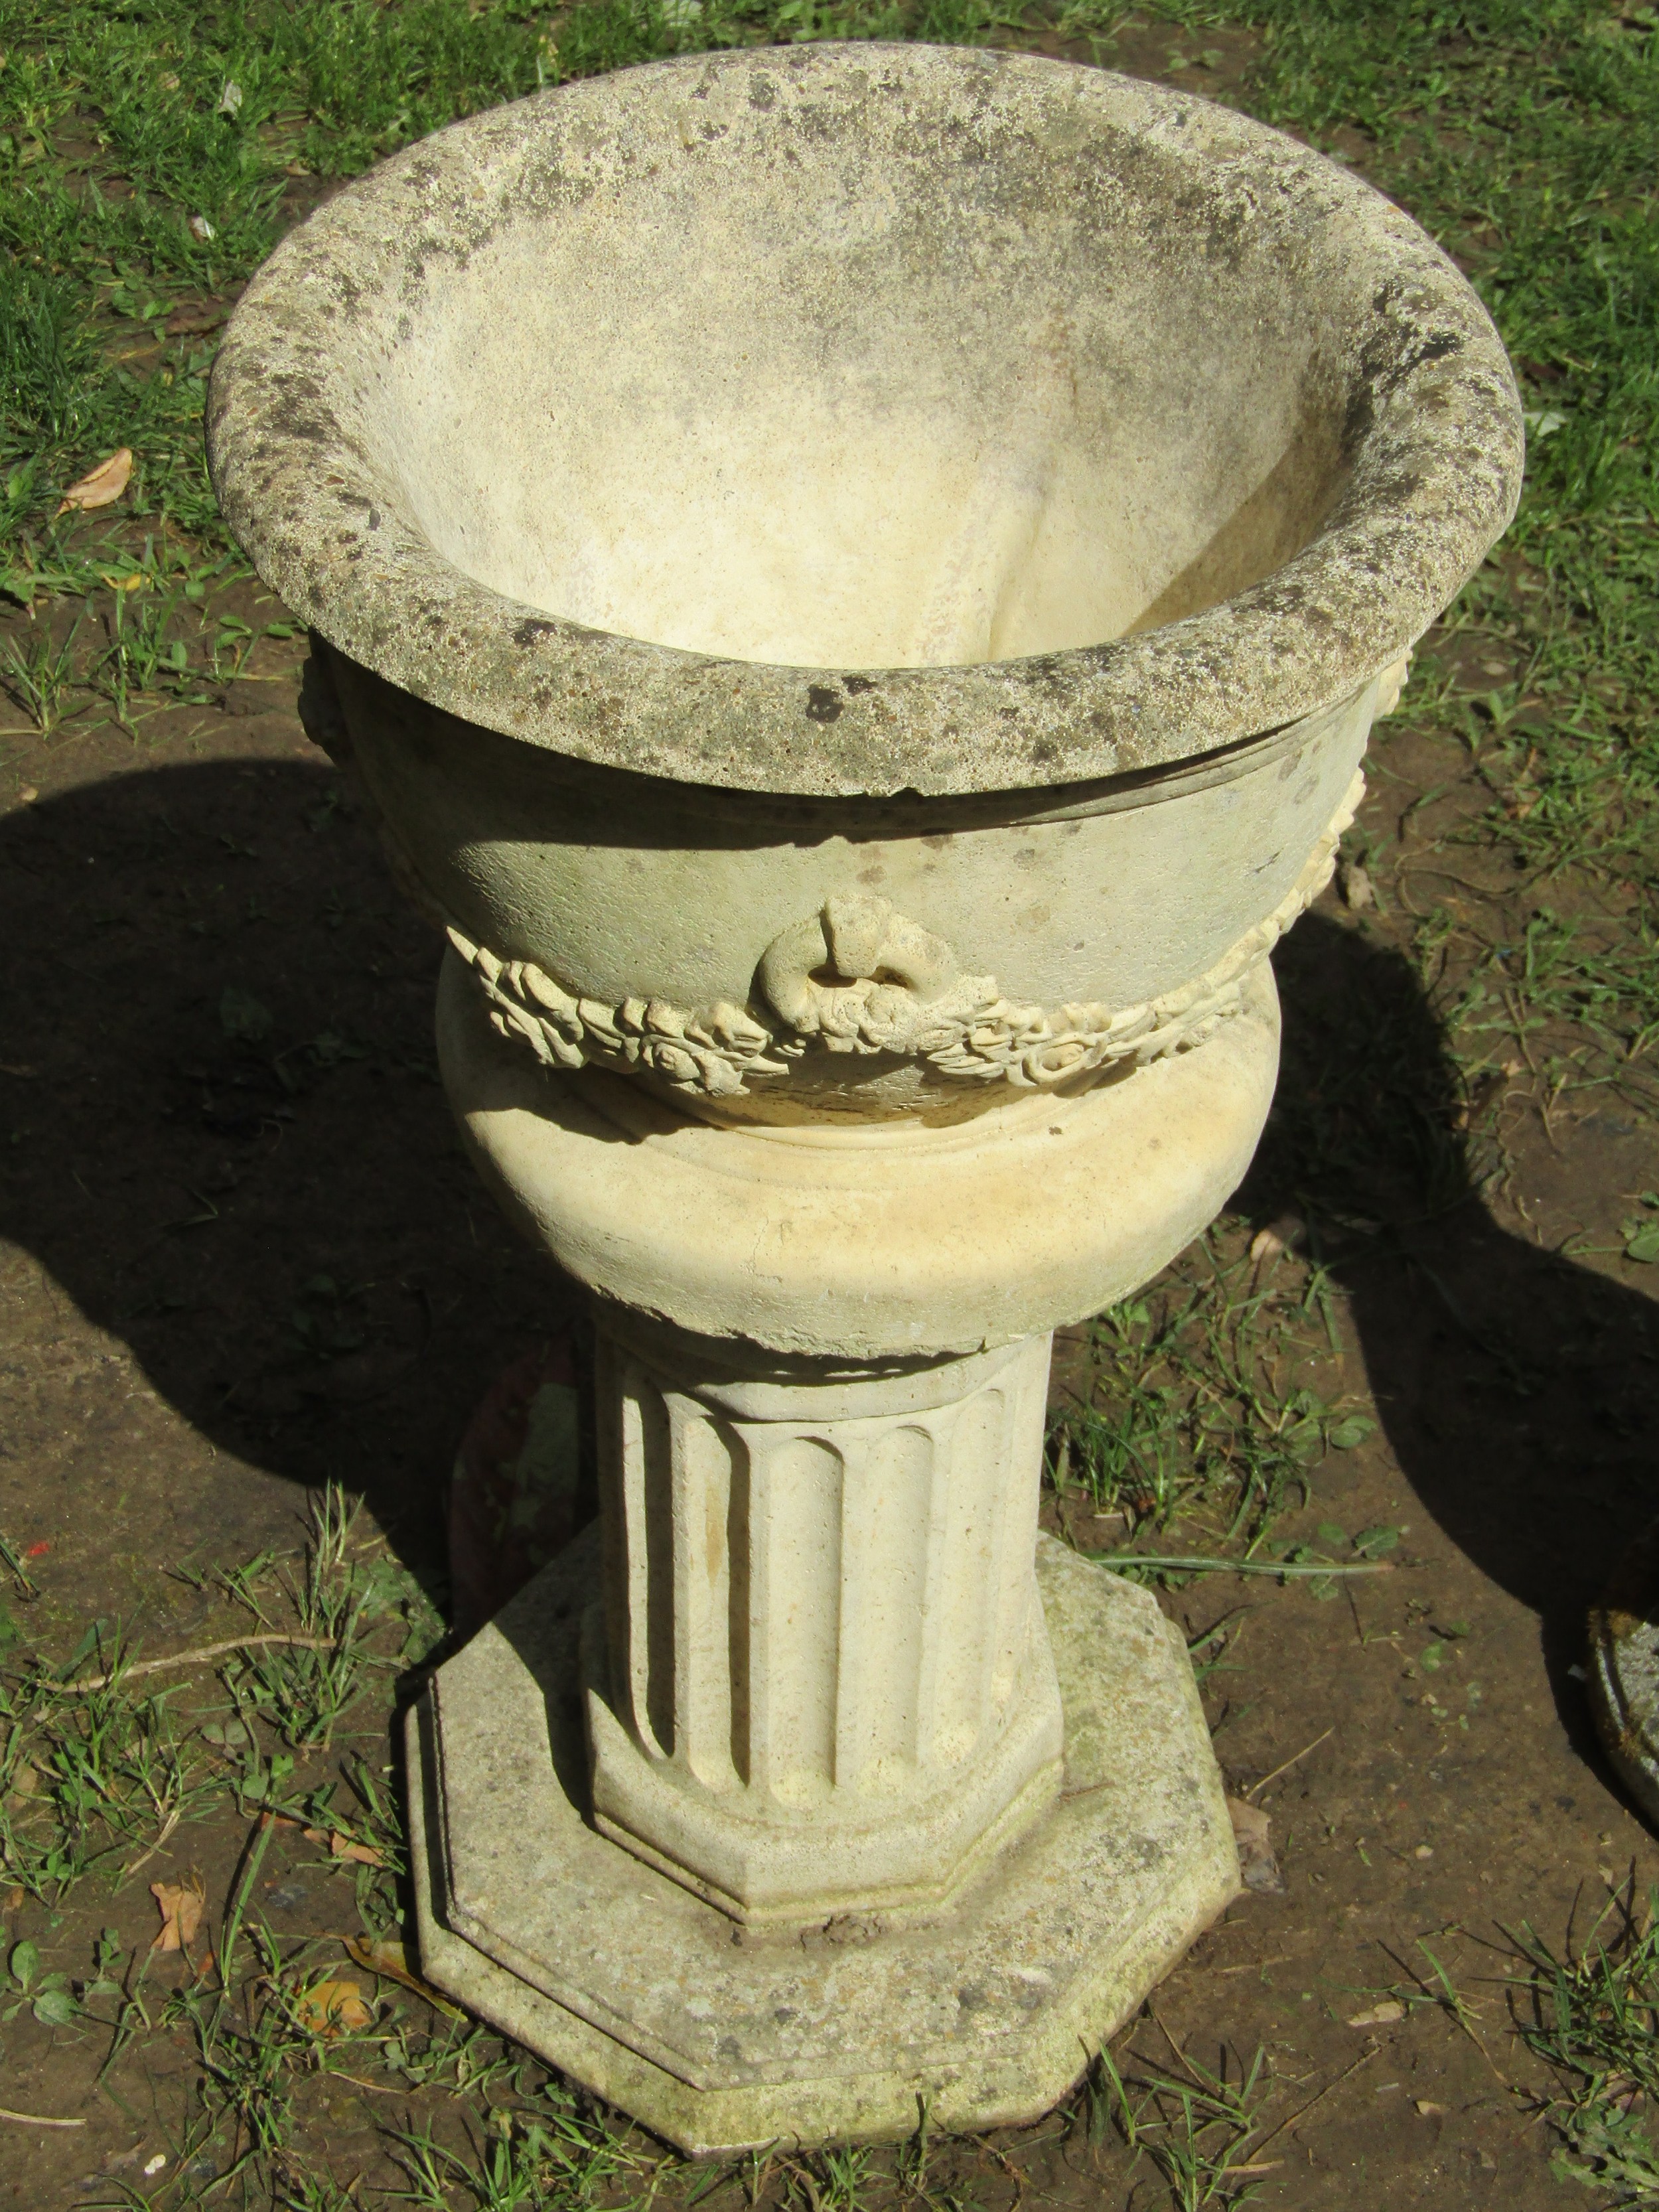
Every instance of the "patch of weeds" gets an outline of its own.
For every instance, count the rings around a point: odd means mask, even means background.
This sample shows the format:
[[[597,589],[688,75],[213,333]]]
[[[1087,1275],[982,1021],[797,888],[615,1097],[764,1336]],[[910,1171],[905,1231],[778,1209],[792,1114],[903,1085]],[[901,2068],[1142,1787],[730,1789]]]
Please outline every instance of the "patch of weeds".
[[[33,1942],[26,1939],[11,1946],[0,1978],[0,2021],[10,2021],[27,2006],[38,2023],[52,2027],[70,2027],[75,2023],[80,2010],[67,1974],[61,1972],[42,1972],[38,1948]]]
[[[1085,1392],[1052,1420],[1046,1466],[1060,1497],[1082,1496],[1096,1513],[1121,1515],[1129,1535],[1187,1522],[1205,1532],[1206,1545],[1236,1545],[1247,1560],[1260,1549],[1283,1511],[1310,1501],[1313,1471],[1329,1451],[1353,1449],[1375,1426],[1367,1417],[1324,1400],[1309,1386],[1285,1387],[1285,1365],[1338,1349],[1334,1310],[1322,1268],[1309,1268],[1296,1292],[1264,1279],[1248,1254],[1223,1256],[1237,1233],[1224,1228],[1200,1241],[1146,1294],[1109,1310],[1091,1326],[1092,1362]]]
[[[861,2212],[872,2185],[881,2176],[876,2154],[866,2146],[833,2145],[803,2156],[783,2159],[778,2162],[783,2185],[781,2197],[783,2212]]]
[[[179,1662],[217,1665],[229,1703],[185,1711],[183,1687],[139,1686],[138,1676],[166,1661],[142,1660],[105,1621],[94,1624],[60,1666],[31,1649],[0,1671],[0,1874],[29,1894],[54,1907],[92,1870],[133,1875],[185,1824],[232,1802],[246,1814],[283,1802],[299,1757],[325,1748],[374,1673],[394,1675],[421,1661],[441,1637],[443,1622],[420,1583],[395,1561],[353,1543],[356,1510],[332,1485],[313,1498],[304,1558],[296,1564],[270,1550],[239,1568],[180,1576],[198,1589],[216,1588],[253,1617],[244,1639],[222,1638]],[[331,1789],[314,1794],[308,1820],[370,1855],[345,1857],[358,1871],[402,1865],[397,1814],[382,1778],[356,1757],[343,1770],[354,1802],[347,1813],[331,1808]],[[380,1909],[370,1924],[385,1925],[390,1908]]]
[[[96,679],[123,724],[130,725],[134,695],[159,692],[164,684],[176,688],[190,676],[190,650],[183,637],[172,634],[184,594],[178,587],[164,593],[147,592],[138,599],[126,588],[116,588],[112,596],[108,646],[97,668]],[[141,590],[146,579],[137,578]]]
[[[1546,2108],[1562,2143],[1554,2158],[1557,2176],[1613,2192],[1619,2204],[1659,2203],[1659,2148],[1651,2131],[1659,2088],[1659,1892],[1651,1892],[1640,1917],[1613,1900],[1580,1951],[1557,1954],[1528,1925],[1514,1938],[1528,1971],[1516,1985],[1520,1996],[1519,2032],[1529,2048],[1551,2066],[1562,2091]],[[1620,1921],[1609,1939],[1601,1932],[1613,1913]]]
[[[0,647],[0,684],[43,737],[52,733],[64,716],[67,698],[77,678],[76,645],[82,619],[78,616],[62,636],[56,635],[47,620],[32,626],[26,638],[8,637]]]
[[[538,2208],[558,2208],[558,2212],[583,2212],[583,2208],[640,2203],[641,2197],[627,2185],[646,2176],[650,2166],[642,2146],[611,2128],[585,2100],[554,2081],[546,2082],[537,2095],[486,2106],[481,2125],[470,2128],[465,2152],[442,2142],[431,2125],[397,2134],[398,2158],[409,2185],[398,2199],[425,2212],[453,2212],[459,2203],[480,2212],[538,2212]]]
[[[246,1802],[270,1802],[273,1788],[293,1766],[260,1765],[252,1722],[263,1721],[297,1752],[327,1747],[337,1725],[362,1692],[366,1668],[399,1666],[401,1660],[371,1655],[364,1644],[367,1630],[388,1610],[384,1562],[369,1563],[352,1556],[352,1533],[359,1510],[331,1484],[310,1501],[307,1541],[300,1573],[266,1553],[255,1571],[225,1577],[223,1588],[248,1608],[273,1640],[262,1645],[253,1641],[227,1664],[222,1676],[249,1740],[240,1792]],[[274,1605],[292,1630],[273,1631]]]
[[[0,1863],[7,1879],[44,1903],[58,1904],[88,1872],[137,1847],[158,1847],[183,1820],[201,1816],[216,1795],[190,1743],[191,1727],[175,1713],[176,1692],[159,1691],[138,1697],[126,1687],[118,1651],[102,1687],[80,1690],[36,1656],[0,1680]],[[104,1640],[95,1637],[83,1656],[105,1656]]]
[[[1215,2074],[1182,2053],[1179,2075],[1127,2058],[1121,2069],[1108,2049],[1103,2049],[1088,2081],[1086,2091],[1087,2133],[1097,2142],[1115,2133],[1132,2155],[1131,2174],[1145,2158],[1161,2176],[1179,2212],[1198,2212],[1212,2203],[1247,2204],[1259,2194],[1258,2167],[1249,2150],[1261,2133],[1259,2115],[1269,2092],[1263,2082],[1264,2055],[1259,2049],[1249,2066]]]

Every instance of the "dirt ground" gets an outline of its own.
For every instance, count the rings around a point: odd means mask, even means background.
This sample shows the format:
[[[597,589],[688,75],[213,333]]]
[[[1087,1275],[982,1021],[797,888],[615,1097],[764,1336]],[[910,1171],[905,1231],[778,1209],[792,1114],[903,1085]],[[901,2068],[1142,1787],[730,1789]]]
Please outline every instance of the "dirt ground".
[[[292,714],[297,648],[266,642],[232,704],[159,713],[134,741],[112,726],[30,742],[13,732],[0,841],[5,920],[3,1371],[0,1522],[40,1585],[30,1634],[65,1652],[94,1618],[120,1619],[155,1651],[210,1638],[224,1607],[177,1571],[293,1543],[306,1490],[332,1477],[360,1495],[400,1559],[441,1589],[441,1489],[468,1411],[498,1367],[562,1310],[560,1288],[507,1237],[460,1157],[431,1062],[432,939],[397,901],[368,828]],[[1558,1947],[1625,1887],[1659,1879],[1659,1847],[1624,1803],[1594,1749],[1578,1673],[1585,1606],[1654,1501],[1650,1413],[1659,1312],[1613,1231],[1633,1194],[1659,1183],[1659,1136],[1621,1109],[1542,1115],[1521,1096],[1494,1109],[1510,1158],[1502,1188],[1409,1230],[1330,1231],[1341,1365],[1322,1386],[1376,1406],[1376,1435],[1322,1463],[1302,1526],[1400,1527],[1394,1569],[1321,1602],[1304,1586],[1213,1577],[1164,1597],[1193,1638],[1230,1614],[1238,1632],[1206,1686],[1220,1758],[1241,1792],[1302,1753],[1264,1791],[1285,1889],[1243,1898],[1162,1989],[1134,2045],[1156,2061],[1165,2037],[1210,2065],[1265,2051],[1283,2130],[1254,2152],[1266,2203],[1541,2205],[1558,2197],[1537,2070],[1509,2029],[1518,1960],[1502,1931],[1529,1923]],[[20,2205],[82,2203],[178,2141],[193,2062],[180,2036],[150,2038],[94,2090],[103,2042],[23,2015],[3,2029],[7,2106],[86,2119],[75,2132],[9,2129],[0,2148],[3,2190]],[[1330,894],[1280,952],[1288,1085],[1344,1020],[1411,1010],[1418,988],[1378,915],[1354,918]],[[149,1879],[190,1863],[222,1900],[248,1840],[247,1822],[230,1815],[177,1837],[142,1880],[83,1884],[60,1917],[12,1893],[7,1929],[77,1973],[101,1924],[141,1948],[155,1929]],[[1119,2203],[1127,2156],[1060,2120],[955,2157],[977,2202],[1007,2202],[1013,2168],[1046,2200]],[[341,2180],[379,2167],[386,2097],[325,2077],[300,2090],[308,2139]],[[348,1887],[303,1846],[279,1844],[260,1901],[285,1932],[337,1930]],[[1366,823],[1387,838],[1413,794],[1457,771],[1413,736],[1408,712],[1380,738]],[[1240,1202],[1242,1234],[1282,1217],[1296,1168],[1280,1116]],[[258,1040],[226,1035],[226,991],[246,994],[270,1017]],[[1079,1331],[1057,1369],[1057,1388],[1077,1387],[1089,1355]],[[1357,2029],[1347,2021],[1404,1990],[1406,2017]],[[1429,1953],[1469,2007],[1462,2023],[1444,2001]],[[363,1740],[392,1756],[376,1717]],[[1143,2166],[1135,2202],[1159,2201]],[[1603,1255],[1559,1257],[1569,1238]]]

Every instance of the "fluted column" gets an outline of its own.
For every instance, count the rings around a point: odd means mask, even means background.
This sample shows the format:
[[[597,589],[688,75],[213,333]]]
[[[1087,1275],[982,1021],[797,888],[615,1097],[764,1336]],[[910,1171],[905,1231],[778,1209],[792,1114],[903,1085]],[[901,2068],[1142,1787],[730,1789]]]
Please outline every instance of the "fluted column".
[[[850,1374],[805,1360],[709,1382],[707,1348],[659,1325],[647,1341],[602,1334],[599,1377],[607,1583],[587,1637],[595,1816],[603,1831],[743,1923],[817,1923],[839,1912],[890,1915],[937,1904],[1054,1796],[1060,1747],[1060,1703],[1032,1565],[1050,1338],[1044,1334],[987,1354]]]

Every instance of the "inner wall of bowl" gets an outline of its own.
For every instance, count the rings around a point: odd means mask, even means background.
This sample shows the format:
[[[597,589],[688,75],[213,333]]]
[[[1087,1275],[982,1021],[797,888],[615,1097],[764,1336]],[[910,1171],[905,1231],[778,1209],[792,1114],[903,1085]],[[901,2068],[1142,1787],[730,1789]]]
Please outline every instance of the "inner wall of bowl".
[[[1342,377],[1303,244],[1261,221],[1224,233],[1174,161],[1104,132],[1081,149],[1012,133],[992,161],[880,148],[845,131],[741,155],[702,147],[571,205],[505,222],[464,267],[436,275],[388,352],[366,426],[410,519],[454,565],[501,593],[574,622],[682,648],[775,664],[848,668],[969,664],[1090,645],[1197,612],[1267,574],[1309,542],[1341,488]]]

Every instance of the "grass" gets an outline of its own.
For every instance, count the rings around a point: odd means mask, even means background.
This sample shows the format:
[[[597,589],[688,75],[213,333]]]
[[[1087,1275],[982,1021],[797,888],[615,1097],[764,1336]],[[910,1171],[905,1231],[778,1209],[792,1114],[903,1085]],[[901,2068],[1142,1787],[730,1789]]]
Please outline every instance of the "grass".
[[[1285,1366],[1332,1350],[1335,1325],[1322,1269],[1299,1270],[1295,1286],[1279,1282],[1276,1267],[1238,1250],[1227,1257],[1225,1233],[1200,1239],[1147,1293],[1109,1310],[1091,1326],[1094,1401],[1062,1412],[1051,1431],[1049,1475],[1060,1497],[1080,1492],[1096,1512],[1121,1514],[1129,1534],[1182,1524],[1214,1542],[1237,1542],[1244,1559],[1253,1556],[1286,1505],[1309,1502],[1313,1469],[1330,1450],[1352,1449],[1376,1425],[1348,1407],[1327,1403],[1310,1387],[1285,1388]]]
[[[1640,1914],[1615,1899],[1579,1951],[1558,1954],[1527,1926],[1516,1939],[1528,1972],[1518,1981],[1521,2035],[1553,2071],[1561,2092],[1545,2109],[1561,2142],[1554,2164],[1559,2177],[1610,2192],[1616,2205],[1659,2204],[1659,2148],[1651,2131],[1659,2088],[1659,1894],[1650,1894]]]
[[[0,1879],[48,1907],[51,1929],[95,1885],[105,1911],[156,1870],[199,1899],[200,1924],[185,1937],[185,1977],[167,1987],[149,1948],[125,1957],[112,1926],[96,1936],[87,1974],[46,1964],[35,1942],[11,1944],[0,1967],[0,2023],[26,2014],[41,2027],[106,2044],[98,2078],[120,2102],[122,2069],[158,2039],[192,2051],[196,2075],[166,2179],[105,2201],[156,2207],[198,2202],[198,2186],[238,2185],[245,2202],[327,2203],[333,2183],[307,2169],[294,2147],[296,2102],[305,2084],[374,2069],[387,2093],[439,2090],[484,2105],[492,2125],[474,2192],[479,2204],[574,2203],[572,2177],[620,2175],[639,2155],[545,2070],[452,2012],[423,2004],[402,1951],[403,1825],[388,1770],[337,1741],[379,1674],[369,1742],[384,1745],[391,1681],[425,1659],[441,1626],[428,1599],[377,1542],[357,1538],[355,1511],[332,1486],[313,1498],[300,1547],[179,1578],[247,1620],[243,1633],[151,1659],[116,1626],[98,1622],[58,1662],[33,1646],[27,1631],[34,1589],[15,1546],[0,1541],[19,1604],[11,1662],[0,1670]],[[311,1845],[325,1878],[349,1889],[356,1975],[337,1962],[342,1940],[281,1937],[260,1910],[262,1868],[277,1837]],[[202,1878],[168,1844],[192,1850],[189,1829],[250,1820],[219,1927],[213,1929]],[[468,2179],[457,2151],[408,2137],[409,2172],[456,2186]],[[188,1679],[165,1689],[148,1684],[177,1659]],[[442,2191],[404,2201],[449,2203]]]
[[[1114,2130],[1131,2156],[1130,2175],[1144,2159],[1159,2173],[1178,2212],[1199,2212],[1213,2204],[1244,2205],[1255,2200],[1269,2162],[1253,2158],[1250,2148],[1263,2136],[1260,2114],[1269,2094],[1262,2052],[1257,2051],[1248,2067],[1212,2072],[1184,2053],[1177,2053],[1181,2069],[1177,2075],[1124,2057],[1121,2067],[1109,2051],[1103,2051],[1087,2084],[1089,2135],[1097,2142]]]
[[[327,1748],[374,1669],[398,1674],[422,1657],[439,1636],[438,1617],[411,1577],[383,1554],[364,1559],[351,1544],[355,1515],[333,1487],[313,1500],[307,1540],[299,1562],[270,1553],[211,1578],[227,1597],[254,1617],[246,1644],[223,1638],[181,1672],[217,1672],[218,1692],[204,1704],[198,1680],[150,1689],[149,1663],[115,1625],[97,1622],[59,1665],[29,1650],[0,1674],[0,1877],[48,1905],[60,1906],[86,1876],[127,1859],[118,1879],[130,1879],[180,1826],[205,1818],[230,1797],[240,1813],[276,1809],[353,1842],[368,1842],[391,1872],[401,1863],[389,1792],[359,1756],[345,1768],[349,1805],[337,1810],[337,1784],[322,1785],[301,1802],[290,1794],[297,1759]]]

